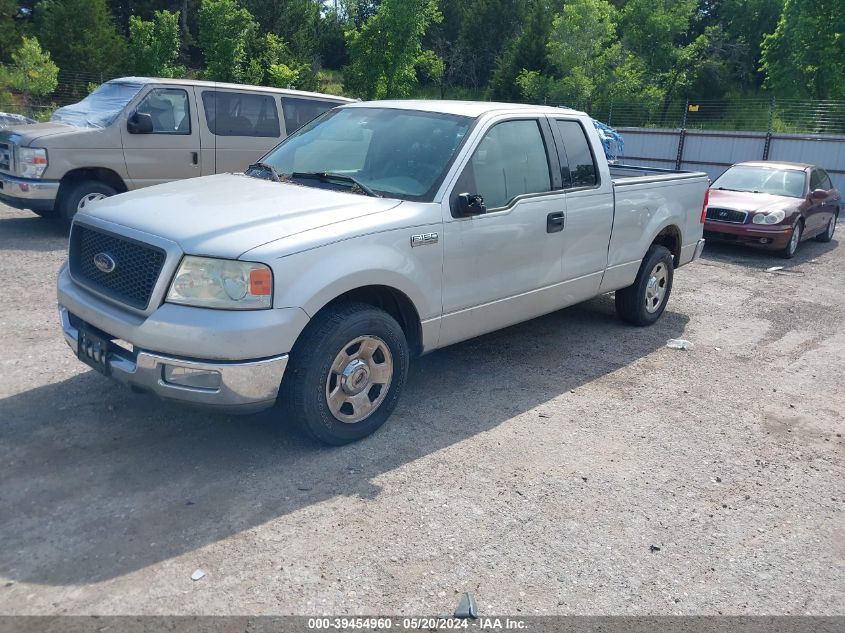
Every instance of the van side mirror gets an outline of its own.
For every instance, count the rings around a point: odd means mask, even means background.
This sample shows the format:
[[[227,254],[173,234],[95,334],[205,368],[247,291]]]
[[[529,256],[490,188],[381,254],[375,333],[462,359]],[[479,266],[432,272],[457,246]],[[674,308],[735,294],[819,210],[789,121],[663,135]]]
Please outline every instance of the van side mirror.
[[[148,134],[152,133],[154,129],[152,117],[149,113],[143,113],[135,112],[127,119],[127,131],[131,134]]]
[[[823,189],[814,189],[810,195],[811,199],[819,201],[824,200],[828,197],[828,192]]]
[[[486,207],[482,196],[477,194],[462,193],[457,196],[456,201],[456,210],[458,217],[466,217],[480,215],[486,213]]]

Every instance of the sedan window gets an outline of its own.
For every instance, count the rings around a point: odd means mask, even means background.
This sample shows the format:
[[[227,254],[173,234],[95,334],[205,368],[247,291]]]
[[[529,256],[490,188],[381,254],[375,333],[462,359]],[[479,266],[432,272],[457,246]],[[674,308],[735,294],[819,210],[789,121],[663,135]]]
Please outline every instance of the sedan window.
[[[769,194],[790,197],[803,198],[806,176],[805,172],[801,170],[745,166],[735,166],[730,168],[713,183],[712,188],[718,190],[726,190]]]

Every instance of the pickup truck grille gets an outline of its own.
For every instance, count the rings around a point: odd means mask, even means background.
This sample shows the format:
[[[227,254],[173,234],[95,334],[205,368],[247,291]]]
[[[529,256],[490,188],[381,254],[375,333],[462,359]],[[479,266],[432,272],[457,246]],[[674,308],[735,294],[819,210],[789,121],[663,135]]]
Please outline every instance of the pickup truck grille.
[[[151,295],[165,261],[165,252],[161,249],[126,238],[99,231],[80,225],[75,225],[72,232],[69,249],[69,265],[72,276],[78,282],[134,308],[143,310],[148,306]],[[113,270],[107,272],[95,265],[95,258],[106,254],[107,258],[100,257],[100,264],[114,262]]]
[[[10,143],[0,141],[0,171],[11,172],[12,170],[12,154],[13,148]]]
[[[748,213],[744,211],[740,211],[731,209],[715,208],[708,207],[706,215],[707,219],[717,221],[740,224],[744,224],[747,219]]]

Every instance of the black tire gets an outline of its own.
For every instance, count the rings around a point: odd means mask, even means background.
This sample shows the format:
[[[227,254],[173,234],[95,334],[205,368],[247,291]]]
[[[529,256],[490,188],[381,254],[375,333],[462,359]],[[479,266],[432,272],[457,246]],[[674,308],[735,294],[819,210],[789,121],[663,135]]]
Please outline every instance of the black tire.
[[[803,232],[804,225],[802,220],[798,220],[793,227],[793,231],[787,246],[779,252],[780,256],[786,259],[791,259],[797,252],[799,247]],[[793,238],[797,231],[798,238],[794,239]]]
[[[670,295],[672,287],[674,267],[673,257],[670,251],[662,245],[652,245],[648,250],[642,262],[635,281],[631,286],[616,291],[615,300],[617,314],[622,320],[637,326],[648,326],[657,321],[664,311]],[[664,290],[661,298],[656,306],[647,294],[652,273],[662,264],[659,272],[665,275],[657,285]]]
[[[816,241],[824,243],[829,242],[832,240],[835,230],[838,217],[838,214],[834,214],[825,228],[825,231],[815,237]]]
[[[117,191],[112,187],[99,181],[93,180],[83,180],[70,185],[67,190],[63,192],[57,204],[60,218],[69,226],[72,221],[74,216],[77,212],[80,202],[86,197],[90,195],[102,194],[107,197],[117,194]]]
[[[359,440],[371,434],[383,425],[395,408],[406,381],[409,361],[408,345],[402,328],[389,314],[370,305],[350,302],[327,307],[312,320],[294,346],[280,391],[279,406],[290,418],[294,419],[306,434],[319,441],[333,445],[342,445]],[[344,422],[334,414],[329,404],[329,389],[342,388],[343,377],[330,370],[342,352],[347,353],[356,346],[352,343],[362,337],[385,344],[389,352],[389,357],[381,362],[391,362],[392,368],[384,397],[376,384],[361,391],[371,402],[378,402],[370,413],[360,421]],[[354,417],[355,411],[350,404],[346,412]],[[334,391],[344,398],[352,398],[343,392]],[[384,359],[383,348],[376,351]]]
[[[49,219],[53,219],[56,217],[56,213],[54,209],[46,209],[38,210],[30,209],[31,212],[37,215],[42,218]]]

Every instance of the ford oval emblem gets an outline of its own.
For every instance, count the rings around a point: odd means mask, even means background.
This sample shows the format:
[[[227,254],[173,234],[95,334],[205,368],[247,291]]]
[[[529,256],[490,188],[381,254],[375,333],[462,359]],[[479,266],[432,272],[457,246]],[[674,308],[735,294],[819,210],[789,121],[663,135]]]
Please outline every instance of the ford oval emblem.
[[[116,267],[116,262],[109,254],[102,252],[94,255],[93,262],[97,269],[104,273],[111,273]]]

